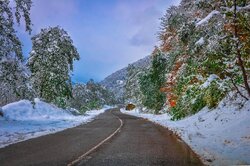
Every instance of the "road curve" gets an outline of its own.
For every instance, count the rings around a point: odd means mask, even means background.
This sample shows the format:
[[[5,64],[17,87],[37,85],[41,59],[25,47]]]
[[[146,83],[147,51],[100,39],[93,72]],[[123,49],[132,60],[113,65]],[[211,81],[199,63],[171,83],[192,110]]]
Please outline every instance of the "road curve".
[[[82,125],[53,134],[43,136],[15,144],[0,149],[0,166],[30,166],[28,165],[37,166],[62,166],[67,165],[89,150],[111,134],[120,126],[120,121],[109,111],[104,112],[106,113],[101,114],[95,118],[95,120],[89,123]]]
[[[120,124],[120,126],[111,134],[96,145],[86,152],[80,156],[78,158],[67,164],[67,166],[72,166],[76,165],[84,159],[89,155],[99,148],[101,146],[108,141],[120,131],[123,125],[123,120],[122,120],[117,116],[116,116],[118,120],[119,118]],[[114,113],[113,115],[115,116]]]
[[[141,118],[136,117],[124,114],[117,110],[114,110],[112,113],[122,119],[124,123],[123,127],[119,133],[110,141],[105,143],[102,147],[86,157],[81,162],[76,165],[81,166],[97,166],[150,166],[154,165],[156,166],[167,165],[171,166],[176,165],[180,166],[191,165],[203,165],[198,157],[194,153],[185,143],[180,140],[170,131],[163,127]]]
[[[60,166],[72,164],[75,165],[98,165],[102,166],[143,165],[202,165],[200,161],[190,148],[165,128],[143,119],[128,115],[123,114],[117,109],[112,109],[100,115],[92,122],[70,129],[65,130],[61,132],[32,139],[22,142],[0,149],[0,166],[23,166],[34,165],[41,166],[45,165],[50,166],[56,165]],[[121,120],[123,124],[121,126]]]

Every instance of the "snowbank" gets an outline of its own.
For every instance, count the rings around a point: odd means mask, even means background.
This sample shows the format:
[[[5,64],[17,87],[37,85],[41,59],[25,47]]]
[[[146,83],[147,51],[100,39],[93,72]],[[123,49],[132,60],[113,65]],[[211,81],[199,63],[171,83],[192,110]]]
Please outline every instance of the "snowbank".
[[[122,112],[136,116],[142,117],[150,120],[168,128],[175,132],[178,135],[198,154],[199,154],[205,163],[211,165],[225,165],[246,164],[250,164],[250,100],[244,103],[242,98],[238,97],[237,100],[224,99],[219,105],[216,109],[212,110],[205,108],[201,111],[194,115],[178,121],[171,121],[171,116],[168,114],[156,115],[139,113],[138,110],[130,111],[121,110]]]
[[[76,117],[74,116],[65,110],[59,108],[53,105],[43,102],[38,99],[35,99],[35,104],[33,104],[29,101],[27,100],[23,100],[6,105],[7,106],[2,107],[2,111],[4,114],[5,119],[10,120],[50,120],[67,119],[71,119]]]
[[[61,109],[55,106],[36,99],[34,106],[29,100],[23,100],[13,103],[7,105],[1,108],[4,115],[4,117],[0,117],[0,148],[15,143],[29,139],[56,132],[79,125],[85,123],[92,121],[94,117],[104,112],[108,108],[104,108],[100,110],[94,110],[86,112],[86,114],[79,116],[75,116],[69,111]]]

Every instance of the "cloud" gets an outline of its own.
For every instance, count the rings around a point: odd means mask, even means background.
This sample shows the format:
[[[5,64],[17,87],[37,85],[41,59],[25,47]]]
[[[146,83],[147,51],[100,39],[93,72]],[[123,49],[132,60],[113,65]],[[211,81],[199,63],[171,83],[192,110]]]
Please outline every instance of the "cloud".
[[[137,46],[145,46],[147,47],[151,45],[151,46],[155,44],[156,36],[157,35],[155,35],[159,25],[158,20],[158,19],[161,15],[161,12],[158,10],[153,6],[151,6],[151,7],[144,10],[142,14],[137,16],[138,17],[134,17],[137,24],[139,21],[139,28],[135,34],[131,37],[130,42],[132,45]]]
[[[49,26],[55,26],[59,25],[64,26],[62,25],[67,25],[70,19],[72,19],[74,14],[78,11],[78,8],[76,4],[76,1],[72,0],[65,0],[61,1],[55,0],[35,0],[34,2],[33,0],[33,5],[31,11],[31,17],[33,25],[33,32],[34,34],[39,33],[41,28],[45,28]]]

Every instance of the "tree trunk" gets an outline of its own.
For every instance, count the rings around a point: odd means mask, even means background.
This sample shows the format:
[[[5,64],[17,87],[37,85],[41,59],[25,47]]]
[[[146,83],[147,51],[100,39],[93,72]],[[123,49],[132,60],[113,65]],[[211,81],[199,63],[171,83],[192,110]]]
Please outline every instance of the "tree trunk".
[[[250,96],[250,87],[248,83],[248,77],[245,69],[243,60],[242,60],[240,51],[238,47],[239,47],[239,44],[237,40],[236,42],[237,57],[239,64],[239,65],[241,69],[243,77],[245,88],[247,90],[249,98]],[[234,32],[235,30],[234,37],[238,39],[239,39],[238,36],[237,21],[237,7],[236,0],[234,0]]]

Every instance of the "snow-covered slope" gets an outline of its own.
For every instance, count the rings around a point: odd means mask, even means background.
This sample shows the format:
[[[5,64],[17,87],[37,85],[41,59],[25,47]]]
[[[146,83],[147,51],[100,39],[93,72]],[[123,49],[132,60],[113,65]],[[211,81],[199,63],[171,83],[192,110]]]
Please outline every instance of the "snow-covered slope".
[[[236,99],[229,99],[230,97],[225,98],[219,105],[216,109],[212,110],[205,108],[201,111],[194,115],[178,121],[171,121],[171,116],[168,114],[156,115],[139,113],[138,110],[130,111],[123,111],[125,113],[146,118],[150,120],[166,127],[173,131],[183,139],[186,143],[190,145],[195,152],[200,155],[204,162],[209,165],[225,165],[246,164],[250,164],[250,101],[244,101],[244,99],[238,96]]]
[[[48,134],[53,133],[85,123],[90,122],[93,118],[101,113],[103,113],[106,108],[99,110],[95,110],[89,111],[84,115],[79,116],[75,116],[68,111],[59,108],[53,105],[44,102],[39,100],[40,99],[35,99],[35,106],[30,101],[26,100],[22,100],[17,102],[11,103],[1,108],[4,115],[2,118],[0,115],[0,148],[5,146],[32,138],[37,137]]]
[[[112,92],[113,92],[115,96],[118,100],[123,98],[124,94],[124,87],[126,82],[127,68],[127,67],[124,68],[115,72],[107,77],[102,81],[100,82],[101,84],[102,85],[108,89]],[[146,56],[146,57],[135,62],[130,65],[132,65],[136,67],[145,68],[146,68],[150,65],[151,61],[151,60],[150,56]]]

